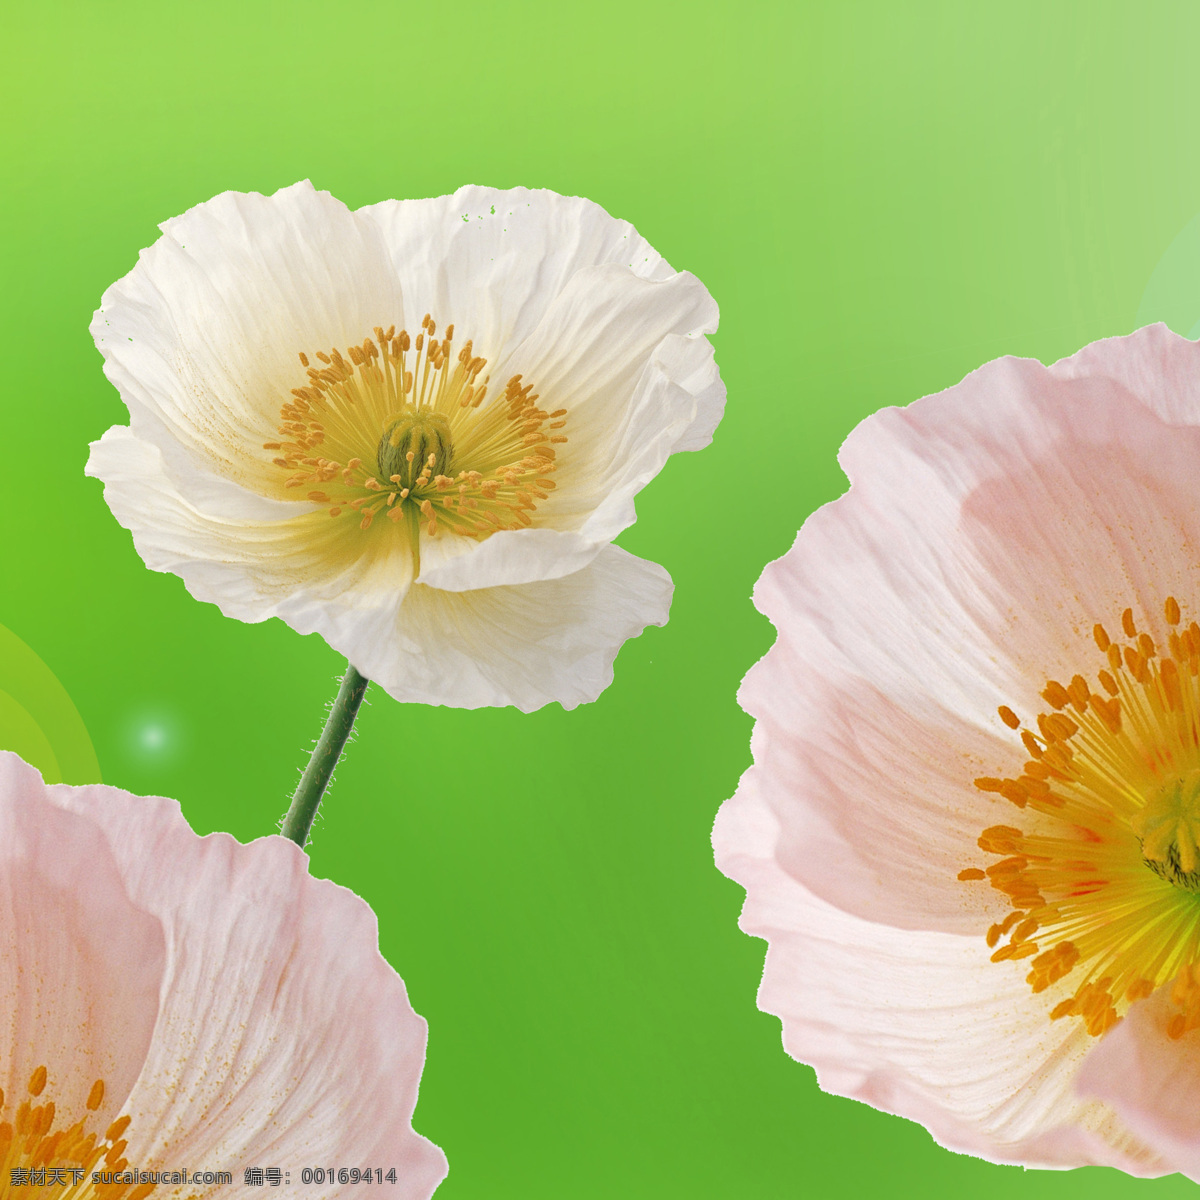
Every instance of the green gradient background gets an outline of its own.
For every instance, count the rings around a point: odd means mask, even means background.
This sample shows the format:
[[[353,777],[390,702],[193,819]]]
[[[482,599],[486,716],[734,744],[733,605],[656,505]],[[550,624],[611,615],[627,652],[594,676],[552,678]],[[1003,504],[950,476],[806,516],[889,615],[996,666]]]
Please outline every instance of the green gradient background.
[[[314,838],[313,871],[357,890],[378,912],[384,949],[432,1032],[416,1125],[447,1150],[452,1172],[438,1199],[921,1197],[1182,1197],[1194,1189],[1179,1178],[1141,1183],[1101,1169],[1054,1174],[995,1167],[939,1150],[921,1128],[818,1090],[811,1072],[781,1051],[778,1022],[754,1008],[764,946],[735,929],[742,892],[713,869],[708,839],[714,813],[748,762],[749,721],[734,704],[737,681],[772,639],[747,597],[763,563],[785,551],[806,514],[845,489],[834,452],[849,429],[871,411],[951,385],[984,360],[1008,352],[1051,360],[1159,315],[1188,333],[1200,316],[1188,262],[1200,269],[1200,234],[1142,299],[1157,264],[1200,208],[1198,15],[1190,5],[928,5],[619,2],[567,12],[550,3],[423,5],[359,2],[43,3],[2,8],[3,327],[0,622],[37,655],[0,638],[0,689],[36,723],[66,779],[94,778],[85,736],[53,684],[56,675],[83,718],[106,782],[179,797],[194,828],[252,838],[274,828],[341,664],[325,645],[276,623],[245,627],[190,599],[176,578],[147,572],[83,471],[87,442],[126,417],[86,331],[103,288],[130,268],[160,221],[226,188],[272,190],[306,175],[350,204],[448,192],[466,181],[586,194],[635,224],[671,262],[701,276],[723,307],[717,352],[731,401],[712,449],[676,459],[643,494],[625,548],[666,565],[678,585],[671,622],[624,647],[611,690],[583,710],[457,712],[400,706],[374,690]],[[0,712],[6,745],[40,746],[11,705]]]

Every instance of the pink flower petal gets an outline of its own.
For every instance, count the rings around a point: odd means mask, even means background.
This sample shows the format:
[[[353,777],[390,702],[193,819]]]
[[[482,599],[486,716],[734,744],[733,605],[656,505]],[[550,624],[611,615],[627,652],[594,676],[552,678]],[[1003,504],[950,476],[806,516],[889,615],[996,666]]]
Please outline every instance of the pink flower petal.
[[[1118,1113],[1124,1124],[1158,1152],[1173,1171],[1181,1172],[1200,1183],[1200,1029],[1193,1030],[1177,1040],[1169,1039],[1165,1030],[1172,1011],[1167,987],[1133,1007],[1123,1022],[1103,1038],[1086,1058],[1076,1082],[1079,1094],[1104,1101]]]
[[[1013,358],[989,364],[944,393],[870,417],[851,434],[840,456],[852,490],[808,519],[789,555],[767,567],[754,598],[778,629],[777,643],[746,679],[740,701],[756,719],[753,768],[718,818],[713,840],[719,867],[748,888],[742,927],[770,942],[759,1006],[782,1017],[788,1053],[815,1066],[822,1086],[922,1122],[944,1145],[999,1161],[1058,1167],[1101,1162],[1147,1177],[1193,1167],[1200,1126],[1167,1108],[1172,1088],[1200,1108],[1200,1052],[1188,1039],[1171,1047],[1150,1022],[1160,1001],[1134,1002],[1161,973],[1151,932],[1188,937],[1187,881],[1142,864],[1128,794],[1108,810],[1103,795],[1119,793],[1125,767],[1099,726],[1104,701],[1085,695],[1074,710],[1093,730],[1068,747],[1069,731],[1019,741],[1008,708],[1037,731],[1047,680],[1103,683],[1094,625],[1121,636],[1123,610],[1166,651],[1168,596],[1197,618],[1195,547],[1200,544],[1200,349],[1160,328],[1090,348],[1051,368]],[[1098,832],[1085,826],[1090,809],[1054,825],[1052,800],[1021,814],[974,779],[1019,775],[1027,755],[1051,754],[1079,753],[1095,774]],[[1132,812],[1172,804],[1192,814],[1194,761],[1167,733],[1156,751],[1154,703],[1166,732],[1185,702],[1146,690],[1146,717],[1130,692],[1129,724],[1148,722],[1125,784],[1153,789]],[[1014,854],[996,880],[1026,878],[1005,897],[981,881],[995,854]],[[988,923],[1005,912],[1021,923],[1037,915],[995,953]],[[1025,853],[1044,863],[1052,902],[1029,892]],[[1088,911],[1084,899],[1112,886],[1126,909]],[[1034,833],[995,831],[976,844],[985,827],[1023,823],[1028,815]],[[1178,641],[1169,652],[1176,675],[1190,668]],[[1108,946],[1095,936],[1106,922],[1122,932]],[[1104,873],[1093,867],[1090,845],[1104,846]],[[1169,676],[1141,665],[1148,689]],[[1158,925],[1136,928],[1140,906]]]
[[[1103,665],[1090,638],[1095,622],[1118,626],[1121,611],[1131,604],[1142,623],[1159,621],[1167,595],[1191,596],[1193,547],[1200,543],[1200,509],[1192,502],[1200,476],[1200,427],[1173,428],[1109,379],[1064,379],[1036,362],[999,359],[945,393],[870,417],[852,433],[840,455],[853,489],[808,519],[791,553],[766,569],[755,600],[781,631],[777,645],[745,681],[741,703],[761,722],[756,741],[769,774],[763,794],[789,811],[784,842],[812,830],[825,852],[782,851],[789,869],[827,900],[864,916],[914,928],[967,929],[978,920],[955,878],[981,828],[1002,819],[1009,806],[970,788],[973,777],[993,774],[1013,756],[1012,737],[996,714],[1003,703],[1029,719],[1044,706],[1038,694],[1048,678],[1068,678]],[[1193,345],[1176,338],[1165,347],[1191,359]],[[835,842],[846,862],[828,868]]]
[[[98,837],[95,823],[87,815],[67,811],[52,802],[37,772],[12,754],[0,753],[0,1084],[10,1105],[25,1099],[28,1080],[38,1067],[47,1067],[50,1093],[61,1109],[82,1115],[88,1095],[97,1078],[105,1082],[105,1102],[98,1117],[102,1128],[116,1116],[144,1061],[155,1026],[167,952],[163,923],[130,898],[117,859]]]
[[[1106,378],[1115,382],[1131,397],[1148,407],[1165,421],[1177,425],[1194,425],[1200,422],[1200,344],[1175,334],[1163,324],[1155,324],[1127,336],[1104,339],[1091,344],[1072,356],[1055,363],[1050,369],[1054,375],[1066,379]]]
[[[752,768],[717,817],[713,838],[718,868],[748,889],[739,926],[769,943],[758,1007],[782,1018],[784,1047],[793,1058],[814,1066],[823,1089],[920,1122],[947,1148],[1001,1162],[1060,1168],[1090,1162],[1118,1167],[1132,1174],[1154,1176],[1168,1172],[1154,1154],[1124,1131],[1107,1108],[1074,1096],[1074,1075],[1093,1042],[1075,1022],[1048,1022],[1044,1005],[1028,991],[1019,964],[990,964],[984,940],[933,932],[908,932],[860,919],[820,900],[783,870],[774,856],[780,824],[758,792],[759,768]]]
[[[125,1109],[132,1115],[127,1156],[138,1165],[240,1171],[246,1166],[367,1165],[398,1169],[397,1197],[427,1197],[445,1173],[444,1155],[410,1128],[425,1051],[426,1023],[411,1010],[402,981],[379,954],[376,921],[368,906],[347,890],[307,875],[307,857],[287,839],[271,836],[243,846],[223,833],[197,839],[171,801],[141,798],[98,786],[48,789],[58,804],[94,819],[124,877],[131,901],[159,915],[169,936],[158,1023]],[[351,1194],[350,1187],[325,1191],[328,1196]]]

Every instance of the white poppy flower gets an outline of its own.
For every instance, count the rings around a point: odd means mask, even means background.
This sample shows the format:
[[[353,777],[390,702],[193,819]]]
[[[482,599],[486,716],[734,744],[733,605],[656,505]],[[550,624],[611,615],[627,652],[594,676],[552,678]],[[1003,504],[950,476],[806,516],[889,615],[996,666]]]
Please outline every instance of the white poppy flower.
[[[410,1127],[425,1051],[426,1023],[412,1011],[402,981],[379,955],[375,917],[358,896],[308,874],[306,857],[288,840],[271,836],[243,846],[224,834],[194,835],[171,800],[135,797],[112,787],[48,785],[14,754],[0,754],[0,1165],[0,1191],[138,1200],[145,1195],[214,1196],[244,1194],[245,1170],[280,1170],[297,1194],[304,1169],[379,1168],[391,1194],[413,1200],[430,1196],[445,1173],[444,1156]],[[358,1196],[362,1187],[332,1178],[318,1191],[325,1196]]]
[[[633,229],[588,201],[543,191],[466,188],[440,199],[383,202],[356,211],[303,182],[272,195],[225,193],[162,225],[163,235],[105,295],[91,330],[131,417],[94,444],[87,471],[105,481],[105,498],[149,567],[179,574],[192,594],[247,622],[278,616],[300,632],[317,632],[398,699],[472,707],[510,703],[529,711],[557,698],[566,708],[595,698],[611,680],[613,658],[624,640],[667,618],[671,588],[666,572],[611,545],[635,517],[633,498],[674,452],[707,445],[723,409],[724,392],[706,335],[717,327],[717,306],[694,276],[673,271]]]
[[[788,1053],[816,1067],[821,1087],[923,1122],[943,1145],[997,1161],[1059,1167],[1099,1162],[1142,1176],[1183,1171],[1200,1180],[1200,621],[1200,347],[1157,327],[1094,345],[1051,367],[1014,359],[990,363],[947,392],[867,418],[842,447],[850,492],[810,517],[789,554],[766,569],[754,599],[779,630],[777,643],[746,679],[740,701],[756,719],[753,765],[713,831],[718,865],[748,889],[742,928],[769,941],[759,1006],[782,1017]]]

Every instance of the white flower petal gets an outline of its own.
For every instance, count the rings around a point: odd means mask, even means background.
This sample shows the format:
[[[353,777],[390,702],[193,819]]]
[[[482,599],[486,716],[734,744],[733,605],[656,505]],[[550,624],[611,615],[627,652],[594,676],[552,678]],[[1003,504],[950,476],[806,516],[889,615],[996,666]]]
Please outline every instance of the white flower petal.
[[[473,591],[495,586],[517,586],[530,582],[559,578],[576,572],[589,564],[605,545],[574,532],[563,532],[546,527],[497,531],[478,543],[462,538],[421,536],[421,558],[420,583],[430,588],[450,592]]]
[[[673,346],[680,337],[696,339],[717,329],[717,306],[701,283],[687,272],[657,281],[642,280],[620,267],[605,265],[578,271],[528,338],[515,347],[500,373],[503,378],[515,370],[534,385],[549,407],[567,409],[568,447],[560,457],[553,517],[556,527],[571,527],[603,503],[612,491],[630,487],[638,479],[644,448],[628,438],[631,423],[640,437],[663,437],[671,449],[661,455],[662,461],[690,431],[697,415],[694,397],[681,386],[672,392],[651,386],[676,366],[684,376],[694,375],[697,364],[677,352],[657,355],[666,340]],[[657,402],[657,421],[629,411],[636,403],[649,404],[648,391]]]
[[[130,1161],[149,1169],[232,1170],[239,1179],[244,1166],[279,1166],[297,1172],[305,1165],[395,1166],[400,1180],[395,1194],[415,1200],[429,1196],[446,1171],[442,1153],[410,1128],[425,1048],[425,1022],[411,1011],[403,983],[378,953],[376,919],[354,894],[307,874],[307,857],[286,838],[268,837],[243,847],[223,833],[197,839],[171,801],[138,798],[101,786],[72,789],[59,785],[49,792],[59,806],[94,820],[119,867],[131,901],[160,917],[168,936],[160,1012],[136,1083],[126,1099]],[[350,1187],[333,1187],[325,1195],[351,1195]]]
[[[453,593],[416,584],[407,595],[393,637],[378,644],[340,647],[357,666],[361,655],[373,655],[374,679],[399,700],[469,707],[510,704],[529,712],[557,699],[567,709],[595,699],[612,680],[614,659],[622,643],[648,626],[666,624],[672,590],[670,578],[662,568],[631,555],[615,546],[605,544],[588,565],[569,575],[524,584]]]
[[[1022,964],[991,964],[983,940],[933,932],[907,932],[858,918],[819,899],[791,877],[775,857],[780,824],[758,792],[759,768],[744,775],[737,794],[721,808],[712,837],[719,868],[748,889],[740,925],[745,932],[770,941],[758,1007],[782,1018],[785,1049],[794,1057],[815,1067],[821,1088],[921,1122],[945,1147],[997,1161],[1063,1168],[1089,1162],[1115,1166],[1132,1174],[1155,1176],[1172,1170],[1128,1133],[1105,1107],[1074,1095],[1073,1077],[1092,1043],[1076,1022],[1049,1022],[1045,1008],[1024,984]]]
[[[296,355],[359,343],[376,325],[405,322],[402,295],[377,226],[305,181],[269,196],[228,191],[161,225],[165,235],[142,253],[136,268],[106,291],[92,324],[93,337],[105,358],[105,371],[130,409],[134,434],[153,442],[179,470],[209,469],[260,494],[276,495],[280,473],[262,449],[263,441],[277,439],[280,403],[307,380]]]
[[[120,523],[131,531],[138,553],[151,569],[179,574],[193,597],[217,604],[226,615],[254,623],[277,615],[301,633],[318,632],[334,646],[356,637],[387,636],[412,577],[410,557],[393,553],[383,537],[393,531],[381,528],[349,544],[326,511],[254,497],[212,475],[202,477],[195,488],[203,508],[192,502],[194,477],[184,475],[186,489],[172,477],[158,448],[123,427],[112,427],[93,447],[86,472],[105,481],[105,499]],[[296,579],[305,579],[305,589],[297,590]]]
[[[1200,1029],[1193,1030],[1177,1040],[1168,1038],[1166,1028],[1172,1013],[1168,987],[1133,1007],[1123,1022],[1102,1039],[1087,1057],[1077,1078],[1078,1093],[1101,1100],[1118,1112],[1123,1122],[1157,1151],[1169,1165],[1168,1170],[1183,1172],[1195,1182],[1200,1182]]]
[[[613,404],[610,421],[603,417],[601,407],[584,406],[586,421],[581,421],[580,442],[594,434],[594,445],[587,447],[589,461],[593,463],[594,491],[582,486],[573,494],[564,488],[564,512],[555,516],[556,522],[570,521],[572,505],[580,517],[587,514],[579,532],[588,538],[612,538],[635,521],[634,496],[657,475],[673,452],[707,446],[723,411],[725,391],[716,368],[711,343],[704,337],[669,334],[655,348],[637,383],[632,398],[618,418],[619,406]]]
[[[713,394],[720,381],[705,365],[711,353],[699,335],[716,329],[717,307],[699,281],[685,273],[650,282],[612,264],[579,270],[548,309],[538,327],[503,361],[501,379],[517,372],[534,385],[545,409],[567,408],[567,443],[558,457],[554,493],[538,528],[497,533],[478,546],[458,540],[423,541],[421,580],[431,586],[454,591],[527,582],[575,571],[635,519],[633,497],[661,468],[680,443],[712,423],[713,408],[722,403]],[[701,390],[706,408],[701,415],[697,397],[672,376],[673,371]],[[678,347],[685,337],[696,347],[690,353]]]
[[[600,206],[584,198],[522,188],[503,190],[469,185],[446,197],[382,202],[357,210],[380,228],[413,322],[429,311],[441,327],[454,322],[460,338],[473,338],[478,353],[490,359],[528,335],[540,322],[548,306],[579,270],[603,263],[617,264],[646,279],[663,279],[673,274],[671,268],[628,222],[613,219]]]
[[[724,413],[726,390],[717,367],[711,343],[705,338],[667,337],[650,360],[659,368],[660,376],[695,399],[696,411],[691,423],[674,448],[676,452],[701,450],[709,445]]]

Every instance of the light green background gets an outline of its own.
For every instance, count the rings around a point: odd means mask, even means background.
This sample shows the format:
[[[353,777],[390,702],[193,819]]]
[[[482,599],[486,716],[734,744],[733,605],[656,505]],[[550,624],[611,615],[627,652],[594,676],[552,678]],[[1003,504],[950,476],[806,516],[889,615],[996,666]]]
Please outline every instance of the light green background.
[[[1194,1189],[1180,1178],[1140,1183],[1100,1169],[1053,1175],[991,1166],[939,1150],[921,1128],[818,1091],[811,1072],[782,1053],[777,1021],[754,1008],[764,948],[735,929],[742,892],[713,869],[708,839],[714,813],[748,762],[749,722],[734,701],[738,680],[772,638],[747,597],[765,561],[784,552],[807,513],[845,488],[833,454],[848,430],[869,412],[948,386],[986,359],[1008,352],[1054,360],[1095,338],[1132,330],[1154,269],[1199,209],[1197,11],[1191,5],[665,3],[428,5],[245,0],[185,4],[5,2],[1,30],[3,321],[0,622],[34,650],[79,708],[107,782],[178,797],[194,827],[251,838],[274,828],[341,665],[329,648],[277,624],[241,626],[189,598],[177,578],[147,572],[83,471],[87,442],[126,418],[86,331],[100,294],[156,236],[156,223],[226,188],[272,190],[306,175],[350,204],[444,193],[467,181],[584,193],[635,224],[672,263],[700,275],[723,306],[717,353],[731,401],[712,449],[675,460],[645,492],[623,546],[666,565],[678,584],[671,622],[624,647],[612,689],[583,710],[454,712],[401,706],[374,690],[315,835],[312,870],[359,891],[379,914],[382,946],[432,1030],[416,1125],[446,1149],[452,1170],[438,1200],[653,1198],[1184,1196]],[[85,749],[66,707],[36,707],[54,688],[0,654],[0,687],[37,720],[67,779],[88,777]],[[1188,332],[1200,317],[1200,290],[1190,300],[1186,244],[1145,304]]]

